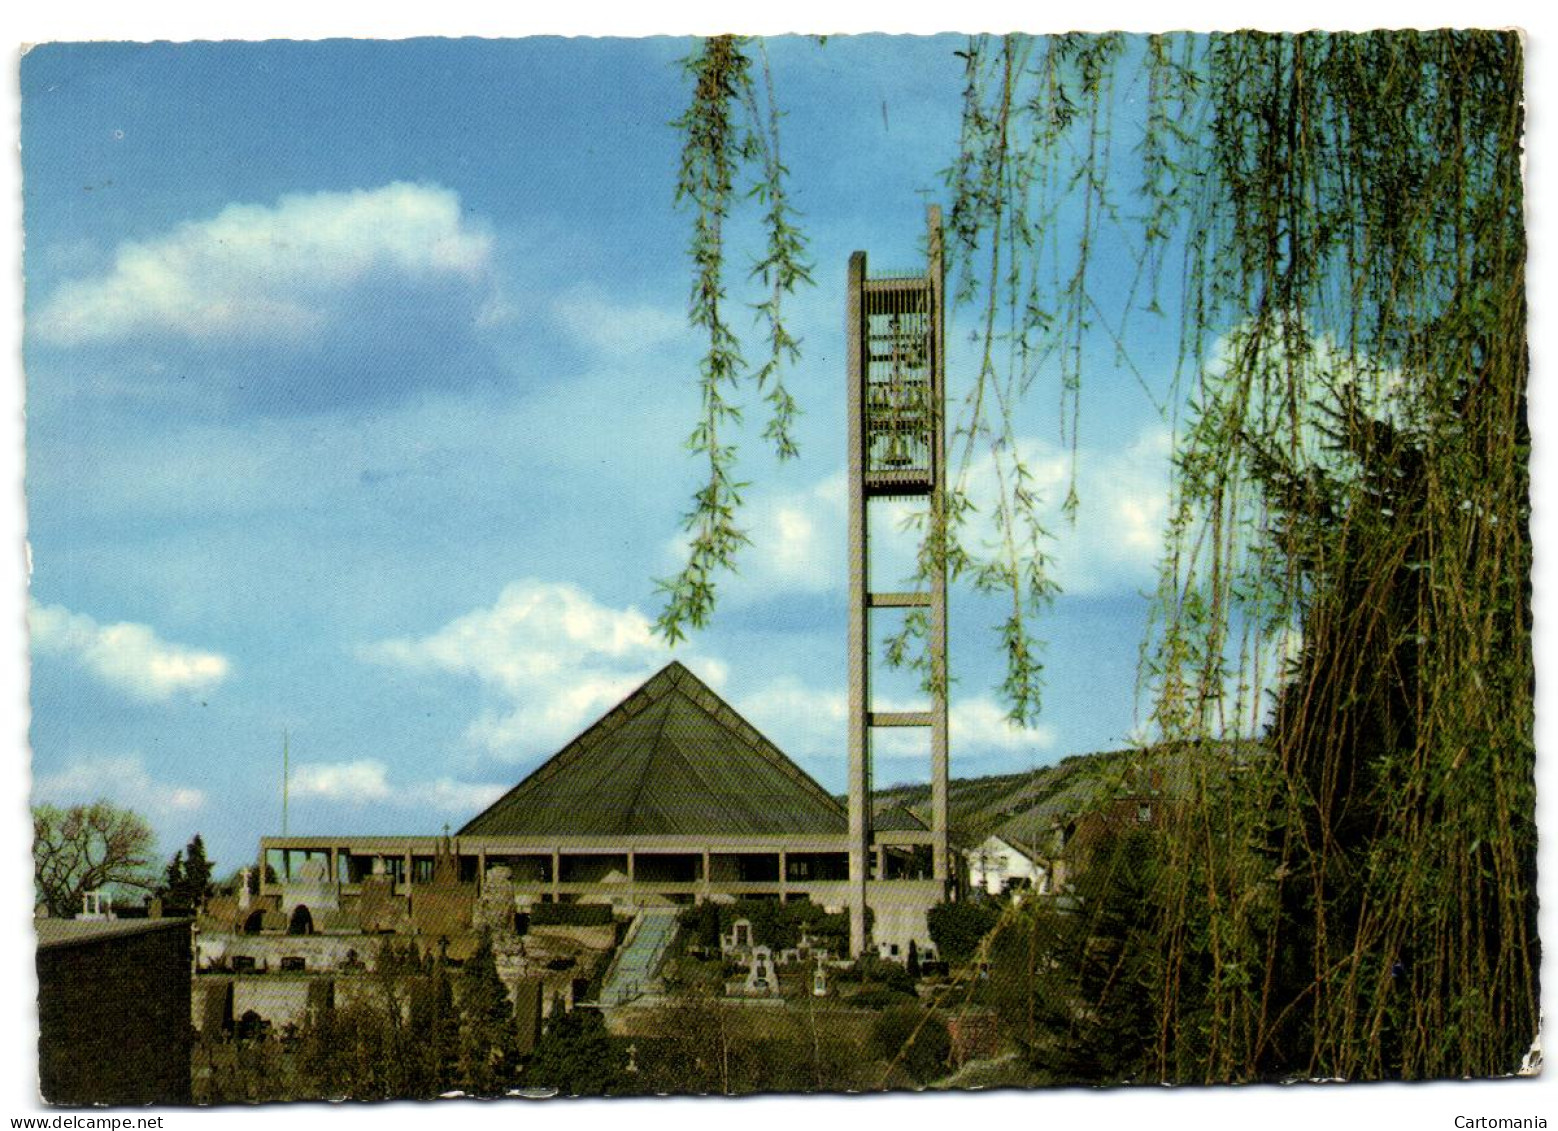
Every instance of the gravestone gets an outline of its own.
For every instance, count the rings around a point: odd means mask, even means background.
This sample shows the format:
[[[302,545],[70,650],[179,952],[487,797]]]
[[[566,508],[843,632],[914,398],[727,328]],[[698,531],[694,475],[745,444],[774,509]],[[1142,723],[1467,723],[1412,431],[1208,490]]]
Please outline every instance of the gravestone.
[[[753,944],[752,924],[749,919],[742,918],[734,921],[730,935],[721,935],[721,945],[722,953],[728,954],[732,952],[752,950]]]
[[[779,989],[777,972],[774,962],[771,948],[764,946],[757,946],[752,949],[751,963],[745,983],[745,991],[750,994],[777,994]]]

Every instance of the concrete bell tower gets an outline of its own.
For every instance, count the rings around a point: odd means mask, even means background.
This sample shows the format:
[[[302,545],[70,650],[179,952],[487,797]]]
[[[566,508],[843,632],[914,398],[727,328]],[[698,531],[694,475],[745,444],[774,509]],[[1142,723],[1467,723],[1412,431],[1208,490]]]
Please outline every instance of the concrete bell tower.
[[[864,251],[855,251],[849,262],[846,309],[848,438],[850,602],[848,626],[849,715],[849,882],[852,953],[859,955],[870,947],[866,919],[875,843],[872,821],[872,732],[883,727],[929,728],[932,794],[930,840],[933,878],[944,883],[950,878],[947,846],[948,721],[947,702],[946,472],[942,223],[940,208],[927,209],[927,265],[924,274],[870,276]],[[871,689],[871,614],[873,609],[928,610],[929,708],[917,712],[874,711]],[[873,501],[925,497],[929,511],[924,554],[927,587],[914,591],[877,591],[872,584],[869,515]]]

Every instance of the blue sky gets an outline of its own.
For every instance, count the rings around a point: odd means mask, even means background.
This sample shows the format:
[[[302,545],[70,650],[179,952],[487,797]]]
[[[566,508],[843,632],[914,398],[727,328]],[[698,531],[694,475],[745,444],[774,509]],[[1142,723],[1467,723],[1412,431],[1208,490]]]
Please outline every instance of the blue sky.
[[[681,516],[699,473],[682,445],[693,420],[699,339],[685,324],[690,216],[672,207],[689,40],[531,40],[41,46],[22,61],[34,796],[63,804],[105,794],[148,815],[168,855],[199,830],[224,873],[252,857],[258,835],[280,831],[283,732],[290,736],[292,832],[428,832],[460,824],[674,655],[649,630],[659,606],[653,579],[676,571]],[[755,395],[743,455],[751,541],[712,626],[675,652],[831,790],[844,788],[843,282],[849,252],[863,247],[878,267],[919,263],[925,204],[948,201],[941,173],[957,148],[962,39],[864,36],[769,41],[793,196],[811,243],[815,282],[789,308],[805,354],[788,379],[802,405],[801,459],[781,466],[759,440]],[[1104,341],[1087,358],[1078,471],[1082,517],[1054,546],[1064,592],[1042,624],[1048,687],[1039,726],[1013,732],[997,700],[999,603],[959,590],[953,597],[953,766],[959,776],[1025,770],[1076,752],[1123,746],[1137,725],[1136,673],[1166,496],[1169,428]],[[1025,449],[1052,504],[1063,495],[1068,471],[1052,392],[1038,388],[1018,421]],[[1132,346],[1150,384],[1166,385],[1177,321],[1163,320]],[[923,750],[900,737],[878,749],[879,784],[924,778]],[[953,394],[974,372],[968,310],[951,324]],[[750,216],[732,225],[738,265],[758,247]],[[884,675],[882,701],[911,706],[913,688]],[[884,585],[907,567],[903,553],[883,566]]]
[[[477,718],[512,715],[515,701],[496,682],[433,668],[418,673],[360,659],[366,645],[428,638],[465,616],[493,609],[512,583],[575,584],[603,609],[654,615],[651,585],[695,474],[677,444],[690,423],[688,377],[697,346],[681,328],[686,220],[669,209],[676,140],[660,127],[685,105],[670,42],[606,70],[606,92],[636,77],[631,106],[599,104],[585,140],[565,138],[516,83],[547,68],[499,64],[490,79],[459,86],[475,65],[421,63],[418,87],[405,90],[394,46],[376,67],[367,47],[319,46],[312,66],[281,71],[276,48],[232,47],[226,60],[192,49],[68,49],[33,51],[22,68],[28,316],[68,281],[101,278],[122,243],[167,239],[183,224],[209,222],[234,203],[276,210],[282,197],[420,183],[452,191],[493,242],[493,275],[517,316],[458,341],[487,350],[506,377],[484,384],[426,371],[356,381],[356,406],[287,414],[237,403],[224,384],[245,357],[144,328],[141,347],[28,342],[28,523],[35,599],[104,626],[136,624],[176,656],[219,656],[222,678],[155,698],[93,668],[81,648],[38,658],[32,674],[34,776],[61,801],[108,793],[152,816],[168,853],[202,830],[224,871],[254,854],[256,836],[279,828],[279,730],[292,727],[299,764],[385,766],[354,798],[295,806],[294,828],[420,830],[463,819],[419,798],[413,786],[442,779],[474,786],[512,781],[535,756],[501,761],[467,736]],[[785,144],[816,256],[818,287],[801,299],[808,356],[793,379],[805,398],[803,462],[778,471],[751,449],[750,476],[773,488],[775,512],[836,480],[842,462],[840,290],[847,253],[862,246],[878,264],[912,262],[923,200],[948,152],[956,86],[943,70],[874,70],[893,95],[883,130],[880,93],[850,81],[834,39],[820,55],[807,47],[775,74],[791,113]],[[1530,35],[1533,359],[1542,373],[1551,273],[1543,188],[1551,145],[1550,10],[1526,2],[1363,4],[1145,6],[1104,2],[1080,9],[763,5],[740,17],[750,30],[899,27],[1221,27],[1524,26]],[[489,6],[215,5],[13,5],[11,42],[480,32],[722,30],[729,9],[540,7],[498,17]],[[954,751],[958,773],[1048,759],[1126,732],[1149,566],[1118,565],[1094,596],[1062,599],[1049,622],[1048,743],[1012,751]],[[692,657],[724,661],[734,702],[774,687],[835,694],[842,676],[842,586],[824,564],[789,605],[731,599]],[[1284,1092],[1279,1107],[1259,1088],[1197,1093],[1197,1121],[1312,1127],[1315,1118],[1428,1104],[1444,1120],[1447,1097],[1469,1114],[1509,1105],[1504,1082]],[[1088,387],[1086,443],[1106,455],[1153,423],[1106,379]],[[958,593],[953,612],[961,687],[979,695],[994,682],[982,611]],[[1121,1090],[1107,1096],[1044,1096],[1063,1116],[1162,1119],[1162,1093]],[[10,1037],[18,1107],[34,1107],[31,991],[16,977]],[[655,345],[623,361],[578,333],[595,298]],[[12,842],[15,969],[29,969],[33,933],[22,923],[27,833],[17,798]],[[841,782],[842,754],[763,725],[831,787]],[[967,1116],[1032,1118],[1031,1098],[1009,1094],[949,1099]],[[587,85],[558,63],[550,85],[562,121],[584,122]],[[788,1126],[817,1109],[806,1100],[742,1105],[753,1126]],[[1545,384],[1531,388],[1537,482],[1550,482]],[[606,435],[586,446],[563,444],[545,425],[586,413]],[[385,341],[383,324],[355,317],[317,350]],[[926,1119],[925,1097],[884,1097],[871,1103],[897,1120]],[[347,399],[338,379],[305,381],[296,355],[277,379]],[[12,686],[26,682],[19,608],[12,608]],[[1549,577],[1546,508],[1536,508],[1539,582]],[[1040,395],[1031,434],[1053,439],[1054,421]],[[1539,680],[1553,657],[1538,606]],[[818,522],[836,560],[843,527]],[[615,129],[596,166],[579,157]],[[1548,750],[1553,712],[1542,711],[1539,744]],[[592,1110],[569,1105],[561,1119],[590,1122]],[[25,763],[20,702],[12,747]],[[18,390],[0,428],[21,417]],[[1540,874],[1555,874],[1547,836]],[[920,91],[920,133],[907,106]]]

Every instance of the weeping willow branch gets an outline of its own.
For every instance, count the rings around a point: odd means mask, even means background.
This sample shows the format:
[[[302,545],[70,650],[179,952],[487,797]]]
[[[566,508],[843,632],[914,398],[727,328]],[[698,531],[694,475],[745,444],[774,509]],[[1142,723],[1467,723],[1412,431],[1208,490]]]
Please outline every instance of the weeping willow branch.
[[[1363,35],[1219,36],[1196,46],[1212,121],[1205,137],[1175,140],[1203,172],[1217,207],[1196,209],[1199,240],[1190,253],[1186,336],[1204,362],[1180,456],[1155,668],[1160,726],[1189,733],[1219,725],[1205,707],[1227,695],[1225,667],[1234,640],[1300,627],[1303,647],[1288,668],[1267,731],[1276,787],[1220,812],[1193,798],[1219,836],[1175,838],[1175,867],[1208,877],[1225,874],[1224,896],[1164,902],[1165,936],[1204,942],[1165,953],[1165,973],[1201,966],[1203,979],[1165,982],[1159,1072],[1188,1079],[1253,1079],[1276,1075],[1435,1077],[1512,1071],[1535,1029],[1534,814],[1526,464],[1520,46],[1512,34],[1447,32]],[[1265,924],[1234,914],[1239,891],[1258,893],[1271,910]],[[1260,980],[1226,980],[1230,966],[1263,971]],[[1262,693],[1252,680],[1234,698]]]
[[[788,330],[783,320],[782,299],[801,283],[811,284],[810,265],[806,257],[807,240],[795,224],[795,213],[789,203],[785,187],[788,170],[780,159],[780,118],[766,48],[759,41],[766,106],[761,111],[750,83],[743,88],[743,96],[752,122],[763,122],[763,128],[755,133],[762,159],[762,176],[752,188],[750,194],[766,206],[764,218],[767,241],[765,256],[752,268],[752,275],[771,285],[769,297],[758,309],[768,336],[769,356],[756,375],[755,382],[770,407],[770,417],[762,435],[772,442],[781,460],[798,455],[791,430],[799,408],[783,383],[783,366],[799,360],[801,343]]]
[[[689,537],[686,565],[676,577],[656,582],[665,599],[655,629],[673,644],[707,623],[714,608],[718,576],[735,568],[737,553],[750,539],[737,520],[744,483],[736,479],[738,447],[729,437],[743,419],[737,397],[746,369],[738,333],[731,327],[724,273],[728,254],[724,230],[736,200],[738,176],[751,170],[755,182],[747,192],[765,205],[766,252],[751,271],[771,286],[768,300],[757,309],[768,330],[769,356],[754,378],[771,409],[765,433],[782,459],[797,454],[791,431],[797,407],[782,381],[781,366],[797,357],[800,344],[783,321],[782,298],[810,280],[805,239],[796,228],[784,185],[786,171],[779,157],[779,119],[765,52],[762,63],[768,114],[760,113],[744,41],[729,35],[706,40],[699,53],[682,62],[694,89],[690,109],[673,124],[685,137],[675,201],[694,210],[693,235],[689,251],[695,273],[687,310],[691,324],[706,334],[708,345],[699,369],[700,416],[686,446],[705,460],[708,474],[683,522]]]

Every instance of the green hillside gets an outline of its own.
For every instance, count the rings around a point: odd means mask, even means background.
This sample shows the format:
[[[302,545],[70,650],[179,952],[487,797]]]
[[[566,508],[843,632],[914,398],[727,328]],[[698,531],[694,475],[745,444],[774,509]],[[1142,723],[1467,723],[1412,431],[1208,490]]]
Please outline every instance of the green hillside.
[[[954,843],[970,847],[1009,823],[1047,826],[1051,817],[1080,811],[1101,793],[1120,788],[1130,767],[1155,754],[1131,750],[1072,755],[1058,763],[1025,773],[951,779],[948,792],[949,824]],[[928,783],[895,785],[873,792],[876,811],[900,804],[929,823],[930,788]]]
[[[1161,792],[1183,792],[1195,749],[1176,744],[1151,747],[1070,755],[1056,764],[1021,773],[950,780],[948,801],[951,838],[956,846],[973,847],[996,831],[1015,843],[1035,844],[1044,840],[1050,829],[1103,798],[1144,788],[1145,774],[1151,774]],[[930,784],[918,783],[890,786],[873,792],[875,812],[901,805],[929,824]],[[1229,766],[1245,765],[1262,751],[1259,743],[1241,743],[1236,747],[1215,743],[1225,772]],[[1232,762],[1222,760],[1233,753]],[[1200,748],[1210,753],[1212,746]]]

